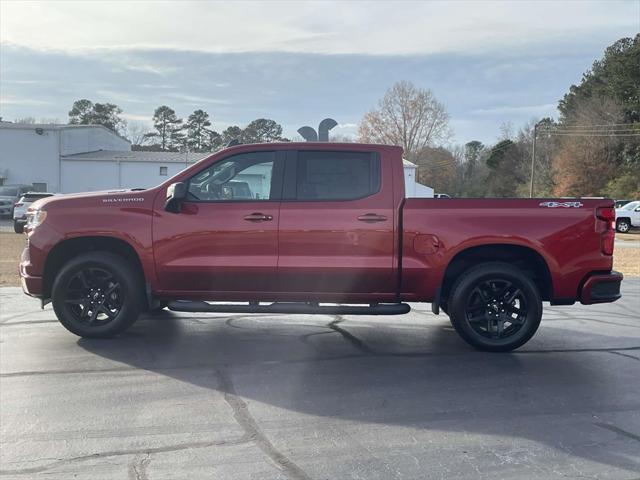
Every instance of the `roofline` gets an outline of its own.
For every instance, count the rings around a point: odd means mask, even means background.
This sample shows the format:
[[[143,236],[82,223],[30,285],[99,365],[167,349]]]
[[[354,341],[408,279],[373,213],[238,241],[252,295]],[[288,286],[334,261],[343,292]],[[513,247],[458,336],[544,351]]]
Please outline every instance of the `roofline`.
[[[32,130],[40,128],[44,130],[61,130],[79,128],[100,128],[126,141],[131,145],[133,143],[118,133],[108,128],[103,125],[89,124],[35,124],[19,123],[0,121],[0,129],[4,128],[7,129]]]

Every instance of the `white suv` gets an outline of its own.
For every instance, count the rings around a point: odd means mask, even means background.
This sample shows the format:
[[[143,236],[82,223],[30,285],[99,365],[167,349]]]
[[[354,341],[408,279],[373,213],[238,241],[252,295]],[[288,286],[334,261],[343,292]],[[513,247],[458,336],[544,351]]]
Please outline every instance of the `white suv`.
[[[26,214],[29,206],[36,200],[54,195],[53,193],[41,192],[27,192],[20,197],[17,203],[14,204],[13,216],[14,226],[14,231],[17,233],[22,233],[27,220]]]
[[[615,210],[616,216],[616,230],[621,233],[626,233],[633,227],[640,227],[640,201],[633,201]]]

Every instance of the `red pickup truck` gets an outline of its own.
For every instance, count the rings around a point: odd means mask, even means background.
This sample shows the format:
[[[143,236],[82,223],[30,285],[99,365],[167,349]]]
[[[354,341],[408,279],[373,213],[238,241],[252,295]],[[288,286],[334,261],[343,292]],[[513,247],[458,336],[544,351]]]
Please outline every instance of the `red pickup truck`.
[[[405,302],[431,302],[434,313],[445,312],[462,338],[479,349],[504,352],[521,346],[531,338],[540,324],[543,300],[558,305],[612,302],[620,298],[621,273],[612,271],[615,215],[612,199],[405,199],[402,150],[396,146],[318,143],[245,144],[228,148],[196,163],[158,187],[150,189],[72,194],[39,200],[30,209],[27,229],[28,241],[19,268],[24,292],[51,303],[59,320],[69,331],[84,337],[110,337],[128,328],[141,312],[166,308],[188,312],[304,313],[337,314],[403,314],[411,309]]]

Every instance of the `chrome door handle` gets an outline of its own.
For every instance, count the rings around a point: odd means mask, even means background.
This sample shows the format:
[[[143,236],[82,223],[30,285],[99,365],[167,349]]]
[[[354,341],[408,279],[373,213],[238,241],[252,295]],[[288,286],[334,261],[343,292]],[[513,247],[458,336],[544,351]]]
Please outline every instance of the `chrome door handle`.
[[[267,215],[260,213],[257,212],[244,216],[244,220],[254,222],[266,221],[270,221],[274,219],[272,215]]]
[[[357,217],[357,220],[360,221],[368,223],[382,222],[387,220],[387,216],[380,215],[373,213],[368,213]]]

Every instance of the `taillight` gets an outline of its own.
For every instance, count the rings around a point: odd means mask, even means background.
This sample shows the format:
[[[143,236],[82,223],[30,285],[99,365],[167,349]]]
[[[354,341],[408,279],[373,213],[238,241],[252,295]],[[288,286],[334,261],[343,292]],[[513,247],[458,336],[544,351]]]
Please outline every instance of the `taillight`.
[[[602,207],[597,209],[596,214],[597,218],[604,223],[604,228],[601,234],[601,252],[606,255],[613,255],[615,235],[615,210],[612,205],[611,207]]]

